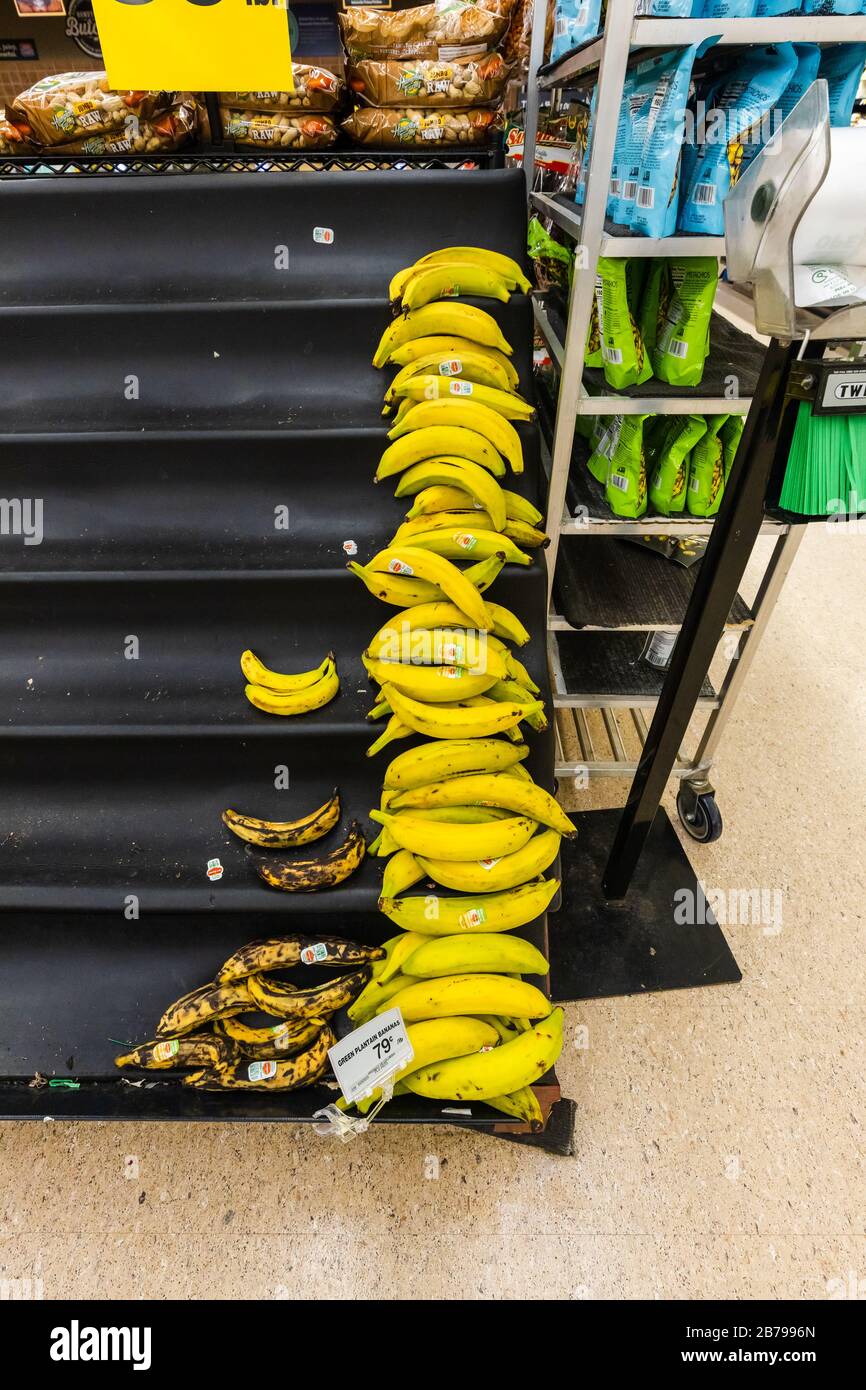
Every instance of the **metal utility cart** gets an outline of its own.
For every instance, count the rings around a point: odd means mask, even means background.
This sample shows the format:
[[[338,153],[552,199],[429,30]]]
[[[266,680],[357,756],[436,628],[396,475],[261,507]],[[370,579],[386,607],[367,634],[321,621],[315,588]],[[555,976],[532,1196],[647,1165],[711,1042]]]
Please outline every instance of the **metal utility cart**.
[[[548,640],[553,700],[557,711],[557,778],[633,775],[647,743],[647,711],[656,708],[666,673],[641,659],[649,633],[679,633],[694,582],[691,572],[668,574],[655,584],[661,564],[652,565],[627,539],[654,535],[710,537],[717,521],[647,515],[635,521],[614,517],[586,468],[583,441],[574,437],[577,415],[749,413],[764,354],[762,346],[719,313],[714,314],[711,351],[702,385],[690,390],[653,382],[612,395],[601,372],[583,368],[598,257],[726,256],[726,238],[679,235],[655,239],[631,235],[605,218],[618,115],[626,69],[649,50],[693,44],[713,35],[721,45],[766,44],[774,41],[845,42],[863,38],[863,18],[827,16],[744,19],[653,19],[634,17],[634,0],[609,0],[604,34],[541,71],[544,7],[536,6],[528,90],[524,164],[532,207],[573,238],[583,252],[574,276],[566,323],[553,303],[535,296],[535,325],[548,348],[559,383],[557,402],[548,422],[549,468],[548,514],[550,593]],[[804,529],[795,519],[765,517],[759,531],[775,541],[754,601],[748,605],[738,594],[727,614],[719,657],[728,663],[718,690],[711,684],[707,662],[696,710],[708,716],[694,751],[679,746],[670,774],[681,781],[676,805],[685,831],[699,842],[717,839],[723,824],[709,777],[720,739],[801,541]],[[554,107],[564,90],[595,88],[596,114],[583,207],[566,197],[532,190],[539,103],[548,100]],[[730,371],[739,376],[732,395]],[[566,750],[576,742],[579,759]]]

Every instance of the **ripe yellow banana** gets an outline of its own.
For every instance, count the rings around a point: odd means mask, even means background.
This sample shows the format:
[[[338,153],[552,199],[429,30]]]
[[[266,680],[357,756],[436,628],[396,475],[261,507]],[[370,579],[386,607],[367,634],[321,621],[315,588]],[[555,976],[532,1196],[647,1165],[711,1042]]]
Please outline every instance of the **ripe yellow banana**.
[[[422,856],[416,856],[424,874],[440,885],[464,893],[499,893],[526,883],[542,874],[553,862],[559,852],[560,834],[552,829],[544,829],[514,853],[500,858],[489,858],[477,861],[473,860],[459,863]]]
[[[489,675],[496,679],[506,679],[510,675],[505,650],[491,644],[489,634],[479,633],[470,626],[461,611],[453,606],[464,619],[464,625],[457,627],[436,625],[428,627],[408,623],[402,614],[383,626],[373,638],[363,657],[372,661],[408,663],[417,666],[461,666],[474,674]]]
[[[264,665],[249,648],[243,652],[240,660],[241,670],[249,684],[262,686],[270,690],[285,693],[291,693],[305,690],[315,685],[327,674],[335,662],[334,652],[330,652],[317,668],[297,674],[289,675],[275,672]]]
[[[486,385],[508,391],[512,389],[511,374],[501,362],[481,349],[466,344],[465,348],[446,355],[441,351],[426,352],[404,366],[398,371],[387,389],[384,397],[387,408],[400,397],[402,385],[419,374],[434,375],[445,380],[458,379]]]
[[[513,854],[528,842],[535,832],[538,823],[525,817],[511,817],[507,819],[478,825],[457,825],[427,820],[410,812],[395,815],[374,809],[370,814],[372,820],[387,827],[396,843],[419,857],[452,862],[464,862],[467,858],[488,856],[497,857]]]
[[[401,437],[396,439],[385,449],[373,478],[377,483],[402,472],[426,459],[441,458],[466,460],[486,469],[496,477],[505,476],[506,469],[500,455],[485,432],[479,432],[469,420],[465,419],[462,424],[438,422],[423,427],[411,425],[411,435],[401,430]],[[435,403],[429,404],[442,404],[453,407],[451,402]]]
[[[410,495],[435,484],[449,484],[460,488],[492,518],[495,530],[502,530],[507,520],[505,494],[498,481],[482,467],[468,460],[453,456],[442,456],[423,460],[402,472],[395,490],[395,496],[402,497]]]
[[[471,1014],[499,1014],[512,1017],[543,1018],[550,1013],[550,1003],[542,992],[526,981],[514,979],[507,975],[478,973],[448,976],[415,983],[407,986],[389,1001],[389,1007],[399,1007],[407,1023],[433,1018]],[[494,1093],[499,1094],[518,1087],[501,1085]]]
[[[235,1089],[264,1091],[268,1090],[287,1091],[312,1084],[323,1076],[328,1067],[328,1052],[336,1040],[327,1024],[321,1030],[310,1048],[285,1061],[245,1061],[194,1073],[183,1080],[184,1084],[201,1089]]]
[[[342,882],[358,869],[365,855],[365,841],[359,823],[353,822],[343,843],[328,853],[316,859],[304,860],[286,860],[271,858],[264,860],[254,860],[255,867],[262,880],[274,888],[289,892],[311,892],[333,887]]]
[[[379,911],[405,930],[422,934],[428,937],[447,937],[461,933],[491,933],[508,932],[535,920],[545,912],[560,886],[559,879],[540,879],[501,893],[488,893],[467,897],[443,897],[435,896],[391,897],[383,895],[378,902]]]
[[[300,846],[317,841],[338,823],[341,813],[341,806],[338,792],[336,788],[331,798],[321,806],[307,815],[294,821],[284,822],[262,820],[242,815],[230,808],[222,812],[222,821],[236,836],[248,843],[265,848],[286,848]]]
[[[475,627],[485,631],[489,619],[486,606],[473,582],[448,559],[425,551],[414,546],[402,546],[397,549],[386,549],[380,552],[369,562],[368,569],[374,573],[383,572],[426,580],[435,585],[469,617]]]
[[[413,810],[454,805],[471,805],[499,807],[546,825],[567,837],[574,837],[576,829],[554,798],[540,786],[501,774],[489,773],[456,777],[401,792],[390,801],[391,811]]]
[[[498,679],[495,675],[482,672],[477,674],[464,667],[457,666],[405,664],[398,662],[367,659],[365,665],[369,675],[381,685],[392,684],[413,698],[428,703],[447,703],[481,694]]]
[[[480,1052],[470,1057],[449,1060],[411,1072],[404,1082],[414,1093],[436,1099],[482,1100],[509,1095],[536,1082],[554,1065],[562,1050],[564,1015],[560,1007],[518,1037],[487,1052]]]
[[[540,695],[540,688],[535,682],[522,662],[510,651],[499,637],[488,633],[487,641],[500,655],[507,668],[507,679],[515,681],[526,690],[535,695]]]
[[[509,356],[512,350],[494,318],[485,311],[464,303],[445,300],[424,305],[395,319],[383,333],[373,358],[373,366],[382,367],[391,359],[394,350],[415,339],[431,335],[451,335],[467,339],[474,343],[495,348]]]
[[[405,962],[417,947],[423,944],[424,938],[419,934],[411,932],[405,932],[396,938],[388,951],[385,965],[378,978],[377,983],[381,986],[386,984],[399,973],[404,973]]]
[[[439,739],[489,737],[515,728],[523,719],[531,717],[544,708],[538,701],[536,705],[495,703],[476,706],[470,705],[453,708],[428,705],[405,696],[393,686],[387,685],[382,688],[382,693],[402,723],[425,737]]]
[[[526,747],[516,747],[500,739],[492,738],[474,738],[436,741],[412,748],[394,758],[385,771],[384,786],[388,789],[404,790],[464,774],[484,772],[501,772],[513,768],[529,755]]]
[[[401,608],[412,608],[424,604],[447,601],[444,593],[439,586],[421,580],[381,572],[375,573],[351,561],[347,567],[353,573],[360,578],[371,593],[382,601]],[[480,561],[463,571],[463,577],[471,583],[479,593],[485,592],[501,572],[505,562],[503,557],[498,554],[492,558]]]
[[[526,1086],[510,1094],[486,1098],[484,1103],[492,1108],[517,1119],[529,1125],[533,1131],[541,1131],[544,1127],[543,1113],[536,1094],[531,1086]]]
[[[550,544],[550,538],[547,534],[536,527],[522,520],[508,518],[506,523],[505,534],[526,549],[545,548]]]
[[[411,736],[413,731],[399,720],[396,716],[392,715],[380,736],[366,749],[365,757],[375,757],[384,747],[391,743]]]
[[[481,972],[544,975],[548,973],[548,962],[536,947],[521,937],[507,934],[478,933],[473,935],[464,935],[426,939],[410,953],[405,962],[406,973],[425,979],[457,974]]]
[[[521,420],[530,421],[535,418],[535,409],[518,394],[501,388],[459,378],[448,379],[438,375],[419,373],[404,381],[394,393],[394,398],[418,402],[437,399],[449,399],[466,400],[489,407],[508,420]]]
[[[272,1016],[293,1021],[298,1021],[330,1017],[334,1013],[354,1000],[371,978],[371,969],[368,964],[355,971],[336,978],[316,987],[300,990],[264,975],[249,977],[249,991],[255,1005]]]
[[[220,1018],[247,1011],[254,1007],[249,989],[246,981],[235,981],[225,985],[211,982],[188,993],[177,1000],[166,1009],[156,1027],[157,1038],[170,1038],[189,1033],[205,1024]]]
[[[486,693],[486,697],[495,702],[500,701],[526,705],[527,709],[532,705],[532,709],[525,717],[530,727],[537,731],[545,731],[549,725],[544,709],[543,702],[536,699],[518,682],[509,680],[495,682]]]
[[[370,981],[346,1010],[347,1016],[357,1028],[374,1016],[378,1011],[386,1006],[388,1001],[411,983],[415,983],[414,978],[399,972],[383,983],[380,979]]]
[[[403,311],[412,311],[438,300],[469,296],[491,298],[507,303],[510,297],[510,288],[507,282],[496,272],[486,267],[467,263],[450,263],[423,269],[417,268],[402,289],[400,302]]]
[[[383,895],[395,898],[415,885],[425,877],[424,871],[410,852],[400,851],[389,859],[384,872],[382,884]]]
[[[514,365],[504,353],[488,345],[483,345],[457,335],[433,335],[414,339],[393,350],[390,356],[390,363],[401,368],[433,355],[443,359],[460,359],[467,354],[479,357],[504,369],[508,388],[517,390],[520,378]]]
[[[532,557],[521,549],[504,533],[482,529],[477,525],[469,529],[449,529],[424,531],[411,537],[410,544],[416,548],[426,550],[449,559],[474,558],[487,558],[492,555],[503,554],[506,562],[527,566],[532,564]]]
[[[296,692],[280,693],[259,685],[246,684],[245,694],[249,702],[258,709],[271,714],[287,716],[302,715],[323,707],[336,697],[340,684],[336,667],[331,660],[324,675],[315,684]]]
[[[408,1026],[406,1031],[414,1053],[412,1060],[391,1078],[391,1084],[395,1085],[411,1072],[443,1060],[476,1052],[482,1048],[496,1045],[498,1035],[492,1025],[480,1019],[468,1017],[450,1017],[423,1021]],[[381,1095],[381,1090],[377,1088],[370,1096],[359,1103],[357,1107],[362,1114],[367,1112]]]
[[[513,642],[519,646],[526,645],[530,640],[529,632],[512,611],[501,605],[487,601],[488,612],[493,621],[493,631],[497,637]]]
[[[392,301],[400,297],[404,283],[419,269],[426,266],[457,261],[482,265],[494,270],[518,287],[524,293],[529,293],[531,285],[518,264],[509,256],[483,248],[475,247],[454,246],[441,249],[427,254],[394,276],[389,286],[389,297]]]
[[[388,431],[388,438],[395,441],[409,433],[432,428],[466,428],[482,436],[507,460],[516,475],[523,472],[523,453],[519,435],[512,424],[488,406],[464,399],[424,400],[413,406],[400,421]],[[447,450],[443,449],[436,452],[461,453],[459,449]]]
[[[461,480],[448,483],[426,485],[416,494],[414,504],[406,514],[408,520],[442,512],[458,512],[471,509],[488,510],[485,504],[472,494]],[[501,489],[505,504],[506,522],[521,521],[530,526],[535,526],[543,520],[543,514],[530,503],[509,489]],[[407,495],[403,491],[394,495]]]
[[[209,1033],[203,1033],[174,1038],[166,1038],[141,1044],[129,1053],[115,1058],[115,1065],[119,1068],[133,1067],[143,1069],[165,1070],[207,1066],[231,1062],[237,1055],[237,1048],[225,1038]],[[424,938],[417,937],[419,944]]]
[[[265,972],[287,969],[299,964],[330,966],[348,966],[364,964],[386,957],[383,949],[332,936],[306,936],[294,934],[287,936],[252,941],[228,958],[215,978],[217,983],[225,983]]]

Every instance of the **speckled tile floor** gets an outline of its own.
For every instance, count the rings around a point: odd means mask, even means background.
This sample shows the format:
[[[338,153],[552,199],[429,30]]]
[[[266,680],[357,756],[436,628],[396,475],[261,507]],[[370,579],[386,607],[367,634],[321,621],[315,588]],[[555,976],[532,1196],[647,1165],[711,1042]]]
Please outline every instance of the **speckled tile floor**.
[[[828,1281],[866,1277],[863,1127],[866,1013],[864,786],[866,782],[866,537],[809,533],[724,741],[715,778],[727,829],[718,844],[690,851],[697,870],[708,886],[781,888],[784,924],[777,935],[749,925],[727,929],[745,978],[741,986],[589,1003],[568,1009],[569,1043],[558,1068],[564,1092],[578,1102],[577,1156],[568,1160],[462,1132],[379,1129],[350,1145],[330,1147],[307,1131],[275,1127],[30,1124],[0,1126],[0,1279],[31,1279],[45,1297],[309,1299],[366,1295],[431,1298],[828,1297]],[[616,804],[624,788],[603,782],[579,804]],[[589,1049],[573,1046],[577,1024],[589,1028]]]

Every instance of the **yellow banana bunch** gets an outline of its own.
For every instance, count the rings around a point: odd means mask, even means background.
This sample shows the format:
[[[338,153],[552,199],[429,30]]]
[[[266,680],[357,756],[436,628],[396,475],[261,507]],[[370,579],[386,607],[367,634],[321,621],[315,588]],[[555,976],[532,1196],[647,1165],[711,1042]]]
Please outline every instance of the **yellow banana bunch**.
[[[427,459],[442,458],[466,460],[486,469],[496,477],[505,476],[506,467],[486,432],[477,430],[468,418],[461,423],[436,421],[423,427],[411,425],[411,435],[401,429],[401,437],[397,438],[385,449],[374,476],[375,482],[381,482]],[[450,406],[450,402],[430,402]]]
[[[476,433],[488,441],[509,463],[513,472],[518,474],[523,472],[523,456],[520,438],[512,424],[488,406],[463,399],[424,400],[413,405],[403,418],[388,431],[388,438],[394,441],[411,432],[425,429],[464,428]],[[461,449],[441,449],[439,453],[461,453]]]
[[[403,725],[426,737],[436,739],[458,739],[487,737],[514,729],[524,719],[532,717],[544,709],[539,701],[534,704],[486,702],[481,705],[467,704],[452,708],[445,706],[432,706],[405,696],[392,685],[382,687],[382,693]]]
[[[525,782],[500,773],[485,773],[455,777],[399,792],[389,803],[389,810],[396,812],[456,805],[471,805],[500,807],[517,815],[525,816],[556,831],[567,837],[574,837],[576,829],[553,797],[545,790],[533,782]]]
[[[559,888],[560,882],[555,879],[538,879],[506,891],[463,897],[416,896],[412,897],[388,896],[384,892],[378,903],[379,910],[405,931],[418,933],[426,937],[448,937],[461,933],[497,933],[510,931],[530,923],[543,915]]]
[[[545,829],[531,838],[524,846],[513,853],[500,858],[490,857],[476,861],[457,862],[417,855],[418,864],[425,875],[441,886],[453,889],[461,893],[497,893],[526,883],[542,874],[553,862],[559,851],[560,833],[551,829]]]
[[[475,247],[454,246],[434,251],[420,258],[412,265],[400,271],[392,278],[389,288],[389,299],[393,302],[401,298],[404,286],[414,274],[425,267],[457,262],[475,264],[494,270],[512,287],[520,289],[524,293],[529,293],[531,285],[516,261],[506,255],[483,248]]]
[[[533,985],[506,975],[477,973],[446,976],[418,982],[407,986],[382,1007],[399,1007],[407,1023],[440,1017],[474,1014],[499,1014],[510,1017],[543,1018],[550,1013],[550,1003],[542,992]],[[527,1082],[517,1082],[514,1086],[500,1085],[494,1093],[499,1095]]]
[[[261,662],[249,648],[242,653],[240,661],[241,668],[246,680],[249,684],[262,686],[270,690],[287,694],[305,690],[315,685],[324,678],[335,661],[334,653],[330,652],[316,669],[296,674],[285,674],[272,671]]]
[[[248,701],[258,709],[276,715],[301,715],[321,708],[335,698],[340,686],[337,670],[333,657],[328,657],[323,673],[314,683],[300,689],[291,691],[279,691],[257,684],[247,684],[244,691]]]
[[[491,517],[495,530],[504,530],[507,518],[507,511],[505,493],[498,481],[484,468],[468,460],[453,456],[440,456],[423,460],[402,472],[395,490],[395,497],[404,497],[428,488],[435,484],[454,485],[470,496],[470,504],[476,504]]]
[[[431,335],[456,336],[487,347],[494,347],[510,357],[512,350],[493,317],[485,311],[464,303],[449,301],[441,301],[424,305],[395,319],[383,333],[373,358],[373,366],[382,367],[391,359],[394,350],[415,339]]]
[[[374,556],[367,566],[368,571],[426,580],[438,588],[468,616],[475,627],[485,631],[489,620],[486,606],[473,582],[448,559],[413,546],[402,546],[396,549],[385,549]]]
[[[268,821],[245,816],[231,809],[222,812],[222,821],[236,836],[248,843],[265,848],[287,848],[300,846],[314,842],[323,836],[338,823],[341,813],[339,793],[336,789],[331,798],[321,806],[306,816],[291,822]]]
[[[507,303],[510,297],[510,285],[499,273],[486,266],[464,262],[456,262],[448,264],[432,265],[428,268],[416,267],[402,288],[400,301],[403,311],[412,311],[438,300],[468,296],[497,299],[501,302]]]
[[[388,789],[405,790],[469,773],[500,772],[513,768],[529,755],[527,747],[515,747],[497,738],[473,738],[436,741],[415,747],[397,756],[389,765],[384,774],[384,786]]]
[[[458,378],[447,378],[437,375],[419,373],[404,381],[396,390],[392,387],[393,398],[417,402],[436,399],[449,399],[466,400],[489,407],[508,420],[521,420],[530,421],[535,418],[535,409],[518,394],[501,388]]]
[[[546,975],[549,968],[547,960],[535,946],[521,937],[504,934],[477,933],[473,935],[459,935],[425,939],[411,951],[405,963],[406,973],[424,979],[476,972],[491,973]]]
[[[371,819],[385,826],[398,846],[417,856],[452,862],[462,862],[474,856],[502,856],[514,853],[528,842],[537,829],[537,823],[525,817],[516,816],[490,823],[457,825],[446,822],[430,821],[412,812],[405,812],[398,815],[373,809],[370,813]]]
[[[409,1073],[404,1082],[414,1093],[436,1099],[457,1099],[465,1101],[479,1101],[509,1095],[538,1081],[555,1063],[562,1051],[564,1018],[562,1009],[557,1008],[520,1036],[487,1052],[479,1052],[470,1057],[449,1060]]]
[[[395,1087],[407,1075],[413,1071],[446,1059],[477,1052],[482,1048],[496,1045],[497,1033],[491,1024],[480,1019],[468,1017],[451,1017],[424,1021],[408,1025],[406,1032],[413,1049],[413,1059],[390,1079]],[[383,1093],[377,1088],[370,1096],[359,1103],[357,1107],[362,1114],[367,1112]]]
[[[479,530],[484,536],[498,531],[511,545],[507,544],[501,548],[507,559],[514,559],[515,545],[522,546],[524,550],[545,547],[550,543],[546,534],[523,522],[506,519],[501,531],[495,526],[494,519],[485,511],[474,507],[470,510],[445,512],[422,515],[403,521],[389,543],[393,546],[402,543],[412,544],[413,536],[440,534],[477,535]],[[461,548],[474,554],[475,548],[464,544]]]
[[[461,359],[468,354],[480,356],[487,362],[501,367],[504,372],[508,389],[518,389],[519,377],[516,369],[508,356],[496,348],[478,343],[460,335],[431,335],[413,339],[392,350],[389,360],[391,364],[401,368],[430,358],[449,359]]]
[[[503,364],[507,359],[497,358],[489,350],[466,343],[463,348],[444,356],[440,349],[424,353],[400,368],[387,389],[384,398],[386,411],[401,395],[403,386],[418,375],[433,375],[445,381],[460,380],[481,384],[507,391],[516,389],[516,372]]]
[[[481,694],[498,680],[494,674],[474,673],[467,668],[458,666],[408,664],[367,658],[364,663],[369,675],[382,686],[391,684],[413,698],[428,703],[450,703]]]
[[[413,547],[431,552],[451,560],[465,558],[488,558],[494,555],[503,555],[506,563],[514,563],[526,566],[531,565],[532,557],[521,549],[504,533],[481,529],[477,524],[470,529],[458,529],[428,530],[412,536],[410,542]]]
[[[488,633],[480,633],[468,625],[456,627],[437,625],[430,627],[403,622],[399,618],[383,626],[375,635],[363,656],[365,660],[394,663],[398,662],[426,666],[461,666],[477,674],[489,675],[496,679],[506,679],[509,675],[509,664],[506,659],[506,648],[492,645]],[[465,618],[461,611],[453,605],[453,610]]]

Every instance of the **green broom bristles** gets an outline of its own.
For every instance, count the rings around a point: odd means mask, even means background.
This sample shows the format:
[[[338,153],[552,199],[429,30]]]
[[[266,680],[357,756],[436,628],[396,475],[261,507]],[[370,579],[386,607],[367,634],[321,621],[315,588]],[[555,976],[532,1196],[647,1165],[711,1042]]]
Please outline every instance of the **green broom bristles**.
[[[809,402],[800,402],[779,502],[782,509],[806,516],[826,516],[830,514],[855,516],[866,510],[866,414],[813,414]]]

